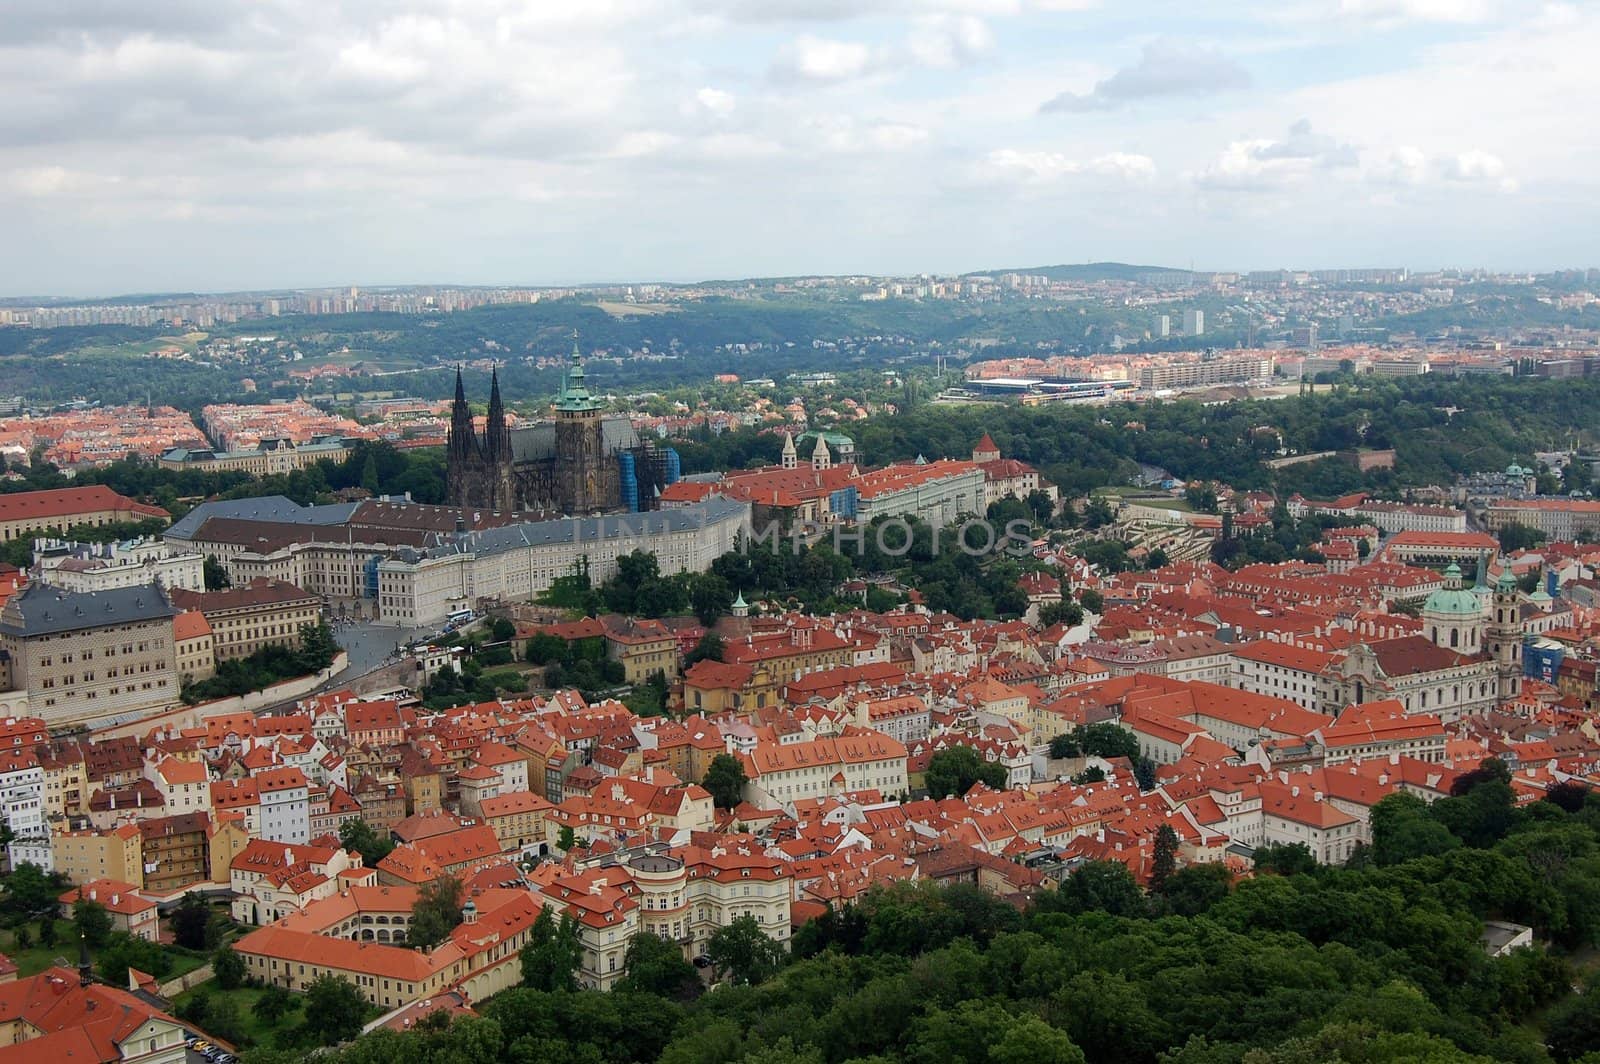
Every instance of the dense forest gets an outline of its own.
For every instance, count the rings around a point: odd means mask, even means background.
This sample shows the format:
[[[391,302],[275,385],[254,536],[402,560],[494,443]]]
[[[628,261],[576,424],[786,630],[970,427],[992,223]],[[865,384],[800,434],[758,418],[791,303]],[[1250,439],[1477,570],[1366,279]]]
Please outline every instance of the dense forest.
[[[1431,807],[1403,793],[1386,799],[1373,811],[1374,842],[1343,868],[1316,867],[1302,845],[1264,847],[1254,875],[1236,882],[1219,864],[1160,868],[1146,893],[1120,863],[1088,863],[1022,909],[970,887],[916,883],[878,889],[798,930],[787,965],[733,965],[733,982],[703,994],[665,957],[612,993],[518,987],[476,1005],[481,1017],[370,1035],[319,1058],[333,1064],[564,1060],[595,1064],[892,1064],[1100,1064],[1316,1064],[1320,1062],[1599,1061],[1600,991],[1586,988],[1600,927],[1600,800],[1572,786],[1519,809],[1502,766],[1492,760]],[[1542,945],[1495,957],[1479,940],[1486,917],[1530,924]],[[260,1050],[246,1059],[277,1063],[293,1056]]]

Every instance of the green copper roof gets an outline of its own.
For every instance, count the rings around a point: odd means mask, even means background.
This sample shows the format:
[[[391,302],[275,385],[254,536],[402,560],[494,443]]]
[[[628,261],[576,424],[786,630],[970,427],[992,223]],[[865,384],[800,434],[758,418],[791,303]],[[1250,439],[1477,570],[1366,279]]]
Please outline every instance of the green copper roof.
[[[582,358],[579,348],[576,331],[574,333],[571,360],[567,369],[564,373],[561,387],[554,404],[556,411],[575,412],[584,412],[602,409],[603,403],[587,391]]]
[[[1427,615],[1473,617],[1482,615],[1482,605],[1477,596],[1462,586],[1462,575],[1459,567],[1453,563],[1444,571],[1446,586],[1431,593],[1424,602],[1423,613]]]

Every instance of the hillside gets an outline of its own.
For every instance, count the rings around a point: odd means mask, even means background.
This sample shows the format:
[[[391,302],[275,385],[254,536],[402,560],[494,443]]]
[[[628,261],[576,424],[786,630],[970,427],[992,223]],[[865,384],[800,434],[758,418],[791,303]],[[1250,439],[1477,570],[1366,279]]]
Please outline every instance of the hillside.
[[[1004,268],[976,271],[963,276],[981,275],[992,276],[1008,273],[1015,273],[1048,277],[1053,281],[1133,281],[1145,275],[1164,273],[1185,273],[1190,271],[1172,267],[1149,265],[1139,265],[1115,262],[1097,262],[1081,264],[1063,264],[1044,266]]]

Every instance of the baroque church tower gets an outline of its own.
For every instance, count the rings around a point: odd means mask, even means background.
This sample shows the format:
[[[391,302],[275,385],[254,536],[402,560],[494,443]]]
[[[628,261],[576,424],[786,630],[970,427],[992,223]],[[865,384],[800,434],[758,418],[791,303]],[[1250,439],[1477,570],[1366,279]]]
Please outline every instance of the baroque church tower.
[[[1492,620],[1486,631],[1486,648],[1495,663],[1498,699],[1502,701],[1513,699],[1520,694],[1523,676],[1522,643],[1522,627],[1518,589],[1510,568],[1506,565],[1496,583],[1492,599]]]

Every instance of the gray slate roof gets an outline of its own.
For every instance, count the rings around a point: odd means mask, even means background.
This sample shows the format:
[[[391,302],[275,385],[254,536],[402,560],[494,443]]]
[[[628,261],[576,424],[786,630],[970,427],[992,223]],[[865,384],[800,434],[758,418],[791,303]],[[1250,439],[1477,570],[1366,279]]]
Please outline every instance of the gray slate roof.
[[[461,553],[483,556],[526,547],[578,542],[596,542],[626,538],[642,534],[694,530],[717,524],[748,512],[747,504],[718,496],[713,496],[694,506],[627,514],[521,523],[466,533],[458,542],[430,549],[425,556],[438,557]],[[401,558],[424,556],[417,552],[401,552]]]
[[[335,525],[348,520],[357,503],[339,503],[307,507],[280,495],[234,500],[222,500],[203,503],[193,509],[163,534],[168,539],[191,540],[205,521],[213,517],[245,519],[298,524]]]
[[[152,584],[94,592],[68,592],[36,582],[11,597],[0,617],[0,631],[25,638],[83,629],[142,622],[175,616],[178,612],[160,586]]]

